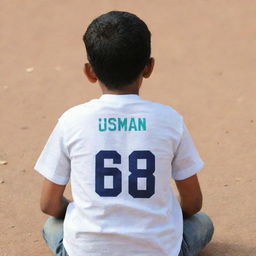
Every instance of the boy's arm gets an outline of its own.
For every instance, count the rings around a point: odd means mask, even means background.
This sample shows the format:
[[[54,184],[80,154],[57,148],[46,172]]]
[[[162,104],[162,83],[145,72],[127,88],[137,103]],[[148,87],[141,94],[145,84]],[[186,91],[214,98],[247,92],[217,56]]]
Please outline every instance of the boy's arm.
[[[40,205],[42,212],[43,212],[49,215],[59,218],[64,219],[67,207],[70,202],[70,201],[63,196],[63,195],[66,185],[59,185],[54,183],[47,179],[44,179],[43,185],[41,193]]]
[[[188,218],[190,217],[201,210],[202,206],[202,201],[203,199],[198,179],[196,174],[184,180],[176,180],[176,185],[179,192],[180,198],[180,202],[184,218]]]

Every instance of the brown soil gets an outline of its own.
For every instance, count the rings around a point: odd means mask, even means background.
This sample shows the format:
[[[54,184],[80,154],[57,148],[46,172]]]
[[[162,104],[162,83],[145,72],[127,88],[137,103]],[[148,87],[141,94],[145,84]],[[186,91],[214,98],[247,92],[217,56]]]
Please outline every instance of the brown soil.
[[[171,105],[183,115],[206,164],[205,168],[199,175],[204,196],[204,209],[213,219],[216,229],[213,241],[200,256],[256,256],[256,206],[255,202],[256,186],[255,166],[256,162],[256,71],[256,1],[201,0],[188,1],[166,0],[157,1],[139,0],[124,1],[120,0],[103,0],[99,1],[83,0],[66,1],[62,0],[22,0],[0,0],[1,39],[0,44],[1,59],[0,74],[0,160],[8,160],[8,165],[0,165],[0,255],[46,256],[51,255],[40,235],[40,230],[47,216],[40,212],[39,201],[42,177],[33,170],[33,166],[60,114],[70,107],[81,103],[100,95],[100,90],[86,81],[81,70],[85,61],[85,53],[81,38],[86,27],[93,18],[104,12],[115,9],[134,12],[147,22],[153,34],[153,55],[156,59],[156,66],[152,78],[145,81],[141,95],[148,99]]]

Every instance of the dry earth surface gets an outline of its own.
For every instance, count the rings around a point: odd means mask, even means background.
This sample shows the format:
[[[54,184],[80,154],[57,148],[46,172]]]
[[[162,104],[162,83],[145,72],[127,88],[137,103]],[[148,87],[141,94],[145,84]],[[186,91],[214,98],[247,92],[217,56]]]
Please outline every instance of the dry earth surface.
[[[83,63],[86,61],[84,47],[81,40],[82,35],[90,21],[100,14],[114,9],[133,12],[146,21],[152,32],[153,55],[156,59],[156,66],[152,78],[145,81],[141,94],[143,98],[171,105],[183,115],[201,154],[205,162],[205,168],[199,175],[204,196],[204,209],[213,219],[216,231],[212,243],[202,252],[200,256],[256,256],[256,205],[255,201],[256,187],[256,85],[256,0],[168,0],[132,0],[128,1],[114,0],[101,0],[97,1],[83,0],[22,0],[0,0],[0,49],[1,55],[0,72],[0,160],[8,160],[8,165],[0,165],[0,255],[44,256],[51,255],[40,235],[40,230],[47,217],[39,211],[39,200],[42,178],[32,168],[59,116],[70,107],[100,96],[100,90],[86,81],[82,72]]]

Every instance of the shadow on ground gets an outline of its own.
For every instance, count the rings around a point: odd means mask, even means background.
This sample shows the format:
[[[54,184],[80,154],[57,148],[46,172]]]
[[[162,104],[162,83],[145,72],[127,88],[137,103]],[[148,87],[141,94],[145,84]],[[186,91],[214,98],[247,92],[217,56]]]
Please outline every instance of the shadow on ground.
[[[248,246],[236,244],[224,243],[216,242],[212,242],[201,252],[199,256],[255,256],[256,254],[256,246]]]

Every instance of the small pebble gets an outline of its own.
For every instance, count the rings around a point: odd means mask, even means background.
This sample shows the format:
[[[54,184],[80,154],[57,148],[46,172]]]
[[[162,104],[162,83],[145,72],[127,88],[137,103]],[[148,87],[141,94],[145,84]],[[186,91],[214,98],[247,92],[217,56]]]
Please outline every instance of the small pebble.
[[[22,130],[26,130],[30,127],[26,126],[21,127]]]
[[[0,165],[7,165],[8,162],[4,160],[0,160]]]
[[[224,187],[228,187],[228,184],[224,184]]]
[[[28,72],[29,73],[34,71],[34,67],[28,67],[30,68],[26,68],[26,72]]]
[[[253,121],[255,120],[250,120],[251,123],[255,122]]]
[[[35,240],[32,242],[38,242],[40,240]]]
[[[11,228],[15,228],[14,224],[13,226],[12,224]]]
[[[6,182],[2,179],[0,179],[0,184],[2,184]]]

